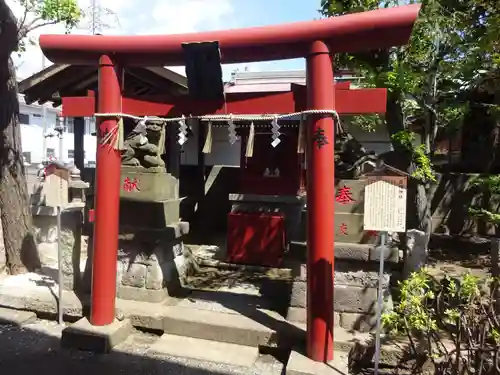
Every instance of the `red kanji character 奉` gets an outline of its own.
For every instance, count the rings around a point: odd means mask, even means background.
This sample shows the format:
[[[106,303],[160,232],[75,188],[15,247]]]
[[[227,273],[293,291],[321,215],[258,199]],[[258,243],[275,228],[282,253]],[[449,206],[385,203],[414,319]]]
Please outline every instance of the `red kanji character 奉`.
[[[366,232],[369,237],[376,237],[378,234],[378,232],[374,230],[370,230]]]
[[[128,176],[124,181],[123,185],[123,189],[128,192],[130,192],[134,190],[139,191],[141,191],[140,190],[138,186],[138,182],[137,178],[134,178],[132,181]]]
[[[343,187],[339,189],[335,198],[336,202],[340,203],[341,204],[346,204],[351,203],[355,201],[352,197],[351,188],[347,186],[344,185]]]
[[[347,231],[348,227],[347,229],[347,224],[343,223],[342,223],[339,228],[341,234],[344,235],[348,235]]]

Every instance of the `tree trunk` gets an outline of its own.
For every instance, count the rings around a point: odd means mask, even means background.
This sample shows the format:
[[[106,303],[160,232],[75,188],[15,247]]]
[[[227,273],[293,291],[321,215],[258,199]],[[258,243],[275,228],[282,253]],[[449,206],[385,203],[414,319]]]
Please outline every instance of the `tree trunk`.
[[[7,267],[11,274],[18,274],[38,270],[41,266],[33,233],[32,219],[30,208],[21,147],[21,137],[19,121],[19,107],[16,74],[14,65],[10,56],[17,46],[17,29],[14,16],[4,0],[0,0],[0,70],[0,128],[2,139],[0,143],[0,202],[1,212],[0,216],[3,232]]]
[[[19,120],[19,104],[17,94],[17,86],[15,70],[11,57],[0,60],[0,121],[2,140],[0,144],[1,149],[0,158],[0,194],[1,220],[6,254],[7,266],[11,274],[16,274],[38,270],[41,266],[33,234],[32,219],[30,208],[21,147],[21,138]]]
[[[431,215],[430,199],[429,195],[430,191],[430,185],[417,182],[416,180],[411,180],[408,185],[407,224],[408,229],[417,229],[423,231],[426,235],[428,244],[430,239],[432,222]],[[387,100],[386,119],[387,128],[390,136],[405,129],[403,114],[400,99],[398,94],[389,92]],[[398,164],[394,166],[411,174],[415,171],[415,166],[412,161],[411,154],[397,142],[393,142],[394,149],[397,154],[397,158]]]

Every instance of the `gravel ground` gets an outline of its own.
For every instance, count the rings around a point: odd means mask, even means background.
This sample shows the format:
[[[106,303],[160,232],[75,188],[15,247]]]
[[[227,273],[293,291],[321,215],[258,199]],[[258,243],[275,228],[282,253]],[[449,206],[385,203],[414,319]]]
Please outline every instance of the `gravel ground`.
[[[10,326],[0,326],[0,374],[31,375],[35,373],[57,375],[90,375],[109,375],[116,374],[145,375],[168,374],[185,375],[226,374],[247,375],[280,374],[283,367],[268,358],[258,360],[253,369],[234,367],[226,365],[149,354],[148,349],[158,336],[135,331],[128,340],[116,347],[112,353],[105,355],[98,355],[91,353],[71,350],[61,349],[59,340],[61,335],[62,327],[51,321],[40,320],[34,323],[25,325],[21,328]]]

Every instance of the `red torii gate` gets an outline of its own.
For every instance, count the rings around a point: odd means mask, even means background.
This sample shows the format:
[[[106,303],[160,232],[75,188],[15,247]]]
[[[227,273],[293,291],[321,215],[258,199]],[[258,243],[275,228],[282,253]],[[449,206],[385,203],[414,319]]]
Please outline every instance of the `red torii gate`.
[[[200,116],[206,114],[218,115],[222,114],[247,115],[252,113],[269,114],[282,114],[299,112],[307,109],[306,88],[300,85],[292,85],[291,91],[279,92],[228,93],[224,102],[216,101],[206,101],[202,102],[184,96],[180,97],[173,97],[165,95],[156,96],[122,97],[122,113],[138,116],[163,116],[176,117],[184,115]],[[384,113],[386,106],[386,89],[376,88],[350,89],[350,82],[343,82],[332,85],[335,91],[334,104],[338,114]],[[66,117],[90,117],[97,113],[95,95],[92,91],[87,96],[67,97],[62,97],[62,115]]]
[[[315,21],[234,30],[161,36],[100,36],[78,35],[41,35],[40,45],[46,57],[57,64],[99,65],[99,82],[97,104],[99,113],[125,113],[129,110],[138,109],[133,99],[121,98],[122,66],[170,66],[184,64],[182,44],[203,41],[219,41],[222,63],[237,63],[307,57],[307,109],[336,109],[331,53],[364,51],[407,44],[421,5],[414,5],[378,10]],[[307,133],[308,161],[307,173],[308,227],[308,302],[307,347],[308,356],[317,361],[333,360],[333,271],[334,249],[334,121],[331,116],[316,114],[308,116],[310,122]],[[94,326],[112,324],[115,316],[116,272],[121,156],[111,145],[98,143],[96,162],[96,182],[91,322]],[[254,99],[239,104],[249,113],[266,113],[292,112],[290,102],[278,109],[278,99],[273,100],[276,106],[264,112]],[[98,134],[112,131],[117,125],[117,117],[99,117]],[[330,141],[320,148],[313,146],[313,135],[319,128]],[[228,108],[226,112],[238,114],[236,102],[234,109]],[[211,113],[221,113],[221,108],[212,108]],[[144,115],[153,108],[143,107]],[[193,114],[194,106],[184,113]],[[92,116],[95,108],[89,108]]]

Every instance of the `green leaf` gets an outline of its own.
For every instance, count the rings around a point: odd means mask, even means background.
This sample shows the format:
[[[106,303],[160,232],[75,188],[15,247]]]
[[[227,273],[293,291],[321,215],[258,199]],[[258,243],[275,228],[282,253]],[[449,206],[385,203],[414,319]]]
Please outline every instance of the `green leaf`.
[[[27,41],[23,40],[34,30],[50,25],[59,24],[63,24],[68,32],[77,25],[81,17],[82,13],[78,5],[77,0],[16,0],[25,10],[24,15],[18,21],[18,33],[21,50]]]

